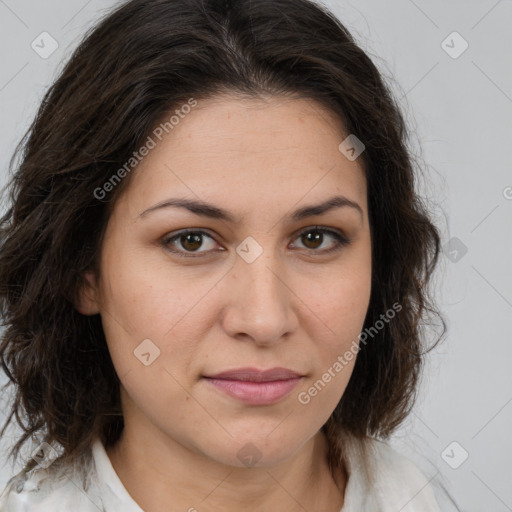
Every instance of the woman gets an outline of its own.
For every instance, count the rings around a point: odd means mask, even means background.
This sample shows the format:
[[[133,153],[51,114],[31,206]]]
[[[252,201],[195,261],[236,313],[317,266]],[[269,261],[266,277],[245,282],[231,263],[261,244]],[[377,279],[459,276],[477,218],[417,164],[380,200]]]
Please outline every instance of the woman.
[[[11,479],[0,502],[2,510],[147,511],[279,510],[296,511],[439,511],[430,483],[420,471],[385,442],[406,417],[413,404],[423,358],[419,324],[427,310],[438,315],[426,289],[438,258],[440,237],[414,187],[414,171],[403,118],[375,66],[332,13],[307,0],[131,0],[110,14],[89,33],[45,97],[24,144],[24,152],[10,189],[10,209],[1,221],[0,292],[5,331],[0,350],[2,364],[16,391],[7,424],[15,417],[25,432],[12,449],[13,457],[31,436],[34,450],[23,471]]]

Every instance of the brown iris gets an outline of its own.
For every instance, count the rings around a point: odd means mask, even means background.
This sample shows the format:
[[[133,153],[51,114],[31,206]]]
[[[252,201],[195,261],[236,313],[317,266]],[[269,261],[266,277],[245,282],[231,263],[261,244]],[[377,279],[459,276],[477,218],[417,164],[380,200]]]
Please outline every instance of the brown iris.
[[[192,251],[199,249],[202,244],[202,236],[198,234],[189,233],[181,236],[180,239],[182,246],[186,249]],[[185,242],[183,241],[185,238]]]
[[[316,230],[312,230],[302,234],[301,237],[303,242],[306,247],[310,249],[314,249],[318,248],[321,244],[323,240],[323,233],[320,232]],[[313,243],[314,247],[312,247],[308,246],[308,243]],[[304,242],[307,241],[307,243]]]

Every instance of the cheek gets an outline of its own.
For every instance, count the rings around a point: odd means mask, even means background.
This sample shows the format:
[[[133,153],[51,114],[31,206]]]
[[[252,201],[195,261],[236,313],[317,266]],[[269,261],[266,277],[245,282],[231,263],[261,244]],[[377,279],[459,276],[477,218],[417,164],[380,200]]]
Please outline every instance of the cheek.
[[[150,338],[165,343],[176,338],[173,333],[183,331],[191,312],[196,308],[201,298],[214,288],[218,277],[211,272],[199,277],[193,267],[179,266],[165,259],[159,250],[150,251],[139,248],[118,249],[114,241],[105,252],[102,264],[105,278],[101,285],[102,304],[107,315],[107,320],[121,328],[134,339]]]
[[[338,349],[358,335],[362,329],[369,304],[371,292],[371,269],[367,268],[347,273],[340,273],[341,277],[336,278],[336,273],[332,273],[323,286],[316,286],[313,290],[309,287],[309,294],[305,295],[307,290],[303,290],[302,294],[308,298],[307,303],[311,309],[310,318],[318,318],[314,325],[325,330],[327,335],[320,338],[327,341],[326,346],[329,350]]]
[[[190,279],[182,272],[173,274],[160,263],[154,264],[141,257],[141,251],[119,251],[110,253],[106,252],[102,267],[105,278],[102,284],[102,322],[110,354],[117,373],[130,394],[143,400],[146,393],[149,398],[157,389],[166,389],[165,397],[178,402],[184,398],[174,378],[185,384],[197,341],[201,339],[201,323],[191,321],[194,315],[190,314],[202,295],[205,284]],[[127,380],[123,382],[124,375]]]
[[[310,320],[308,325],[309,337],[315,342],[316,362],[312,377],[301,390],[303,394],[299,398],[299,402],[323,413],[334,409],[344,393],[354,367],[358,352],[360,334],[363,328],[371,293],[371,269],[367,267],[360,267],[350,272],[340,272],[341,278],[329,280],[329,285],[318,289],[309,297],[311,312],[308,316]]]

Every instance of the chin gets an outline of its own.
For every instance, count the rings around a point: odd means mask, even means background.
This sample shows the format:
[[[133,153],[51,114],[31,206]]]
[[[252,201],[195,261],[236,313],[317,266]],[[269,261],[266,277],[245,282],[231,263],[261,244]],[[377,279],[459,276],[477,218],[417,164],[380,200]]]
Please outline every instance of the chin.
[[[287,435],[282,432],[278,435],[277,431],[269,435],[268,432],[272,432],[272,429],[267,430],[255,429],[254,435],[250,435],[247,431],[242,435],[228,438],[225,443],[221,442],[215,446],[216,449],[212,450],[212,443],[210,443],[207,451],[207,455],[214,460],[222,464],[241,468],[246,467],[252,467],[269,468],[274,467],[284,462],[291,457],[300,449],[303,444],[299,440],[296,442]]]

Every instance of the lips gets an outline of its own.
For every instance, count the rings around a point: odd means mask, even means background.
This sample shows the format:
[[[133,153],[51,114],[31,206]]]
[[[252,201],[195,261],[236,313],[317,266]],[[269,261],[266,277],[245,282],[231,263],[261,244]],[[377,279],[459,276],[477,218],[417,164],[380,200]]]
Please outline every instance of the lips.
[[[277,367],[266,370],[259,370],[255,368],[242,368],[226,371],[206,377],[208,378],[256,382],[268,382],[292,379],[303,376],[299,373],[282,367]]]
[[[277,367],[266,370],[260,370],[253,368],[242,368],[226,371],[209,376],[205,376],[206,381],[210,384],[217,390],[249,405],[270,405],[279,401],[289,394],[294,387],[300,382],[303,377],[300,373],[285,368]]]

